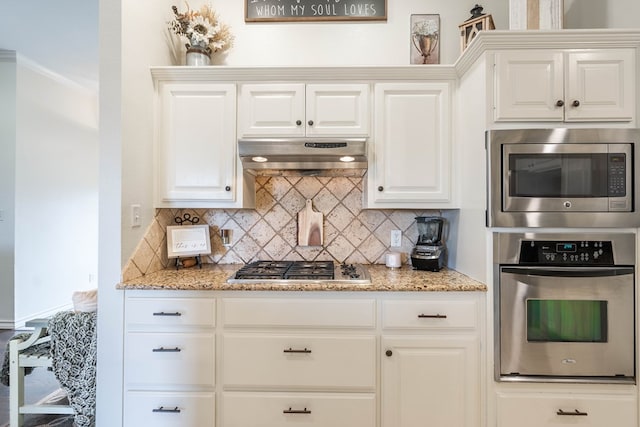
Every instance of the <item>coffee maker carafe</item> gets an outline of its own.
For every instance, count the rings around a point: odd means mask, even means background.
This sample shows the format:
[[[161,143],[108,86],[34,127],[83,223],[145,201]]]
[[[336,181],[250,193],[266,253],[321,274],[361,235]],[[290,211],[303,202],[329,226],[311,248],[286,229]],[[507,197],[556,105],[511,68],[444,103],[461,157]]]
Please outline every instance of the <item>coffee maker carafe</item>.
[[[443,267],[446,256],[446,250],[443,239],[443,235],[445,223],[444,218],[440,217],[421,216],[416,218],[418,230],[418,240],[411,254],[411,261],[414,268],[420,270],[438,271]]]

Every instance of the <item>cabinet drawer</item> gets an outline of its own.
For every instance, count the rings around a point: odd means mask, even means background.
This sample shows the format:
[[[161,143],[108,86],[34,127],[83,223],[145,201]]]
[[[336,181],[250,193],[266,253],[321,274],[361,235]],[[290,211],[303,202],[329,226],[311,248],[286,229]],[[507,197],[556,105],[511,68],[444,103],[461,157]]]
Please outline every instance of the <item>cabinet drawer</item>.
[[[447,328],[477,328],[477,305],[475,301],[382,301],[382,328],[387,329],[424,329]]]
[[[272,327],[276,326],[305,327],[373,328],[375,324],[375,300],[371,299],[362,300],[316,299],[281,299],[233,298],[224,298],[223,303],[223,318],[225,327]]]
[[[354,427],[371,427],[376,425],[376,403],[374,394],[316,394],[306,393],[302,394],[288,393],[225,393],[222,400],[223,414],[222,426],[227,427],[266,427],[281,426]]]
[[[497,400],[498,427],[509,427],[513,426],[528,427],[553,426],[572,426],[607,427],[611,426],[622,427],[637,427],[637,403],[635,397],[628,395],[592,395],[524,393],[499,393]]]
[[[212,388],[215,383],[214,377],[215,365],[215,333],[127,333],[126,338],[125,349],[126,359],[125,382],[128,388],[165,387],[203,387]]]
[[[163,327],[207,327],[211,328],[215,326],[215,299],[211,298],[130,298],[126,300],[125,320],[128,330],[149,326],[159,329]]]
[[[350,389],[355,390],[370,390],[375,388],[376,368],[376,338],[372,336],[302,336],[286,335],[270,336],[251,334],[226,334],[223,339],[224,389],[252,388],[261,389],[297,389],[332,390]]]
[[[124,404],[124,427],[130,427],[151,426],[156,427],[215,426],[215,399],[213,393],[179,393],[157,392],[127,392]]]

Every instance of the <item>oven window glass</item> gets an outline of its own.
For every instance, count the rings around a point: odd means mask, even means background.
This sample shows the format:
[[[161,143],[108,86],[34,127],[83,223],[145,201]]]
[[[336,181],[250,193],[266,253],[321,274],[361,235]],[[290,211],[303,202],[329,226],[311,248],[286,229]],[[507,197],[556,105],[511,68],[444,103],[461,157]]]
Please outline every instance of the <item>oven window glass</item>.
[[[589,300],[562,300],[528,299],[527,304],[527,340],[531,342],[607,342],[607,301]]]
[[[607,169],[608,154],[604,153],[590,154],[571,154],[548,153],[544,154],[509,154],[510,185],[510,196],[515,197],[607,197],[608,188]]]

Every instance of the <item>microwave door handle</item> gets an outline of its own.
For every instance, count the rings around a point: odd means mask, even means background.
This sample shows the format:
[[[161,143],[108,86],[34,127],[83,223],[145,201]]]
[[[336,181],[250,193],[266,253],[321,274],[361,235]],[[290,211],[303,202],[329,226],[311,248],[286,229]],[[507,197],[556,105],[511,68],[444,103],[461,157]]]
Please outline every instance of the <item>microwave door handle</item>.
[[[506,273],[535,276],[558,277],[604,277],[625,275],[634,274],[634,267],[586,267],[582,268],[578,267],[561,268],[527,267],[501,267],[501,273]]]

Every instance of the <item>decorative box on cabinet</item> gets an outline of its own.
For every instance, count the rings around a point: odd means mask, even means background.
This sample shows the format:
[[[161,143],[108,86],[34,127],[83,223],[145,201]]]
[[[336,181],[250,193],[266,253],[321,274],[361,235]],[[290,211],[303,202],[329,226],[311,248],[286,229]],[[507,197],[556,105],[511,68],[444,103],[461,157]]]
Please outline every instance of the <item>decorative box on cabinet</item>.
[[[411,427],[422,426],[473,427],[482,425],[481,398],[480,339],[481,333],[478,294],[463,295],[431,295],[423,300],[386,300],[382,302],[382,325],[383,331],[382,346],[381,401],[382,427]]]
[[[455,204],[452,192],[453,187],[451,129],[452,114],[450,82],[427,82],[423,83],[379,83],[375,85],[374,117],[375,123],[375,139],[369,157],[369,168],[367,184],[365,206],[369,208],[454,208]]]
[[[636,64],[634,49],[593,49],[581,51],[543,50],[500,51],[495,54],[495,96],[494,117],[495,121],[527,121],[575,122],[598,121],[609,122],[613,121],[628,122],[635,119]]]
[[[215,425],[215,362],[216,358],[215,329],[216,308],[214,299],[201,294],[193,297],[170,297],[171,293],[148,291],[127,291],[125,303],[125,359],[124,384],[125,390],[124,427],[136,427],[145,424],[173,427]]]
[[[158,84],[158,103],[157,130],[155,150],[155,207],[192,207],[196,208],[235,207],[253,207],[255,198],[254,181],[245,177],[237,154],[236,127],[236,85],[224,83],[164,82]]]
[[[326,84],[284,83],[280,84],[263,83],[265,84],[242,84],[239,89],[238,126],[238,136],[243,137],[298,137],[311,136],[334,137],[365,137],[369,135],[370,108],[369,101],[370,85],[361,83]]]
[[[375,333],[375,299],[243,298],[223,298],[222,303],[223,317],[222,360],[223,366],[222,379],[221,416],[225,427],[248,426],[256,427],[282,425],[371,427],[376,425],[376,401],[377,339]]]

